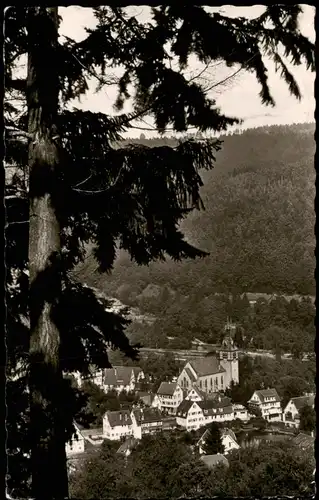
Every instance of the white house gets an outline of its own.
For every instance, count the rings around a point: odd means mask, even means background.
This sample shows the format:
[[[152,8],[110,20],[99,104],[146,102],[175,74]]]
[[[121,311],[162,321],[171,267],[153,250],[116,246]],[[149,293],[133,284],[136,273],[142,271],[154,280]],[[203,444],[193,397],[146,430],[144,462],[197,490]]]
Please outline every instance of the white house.
[[[299,397],[291,398],[287,404],[283,412],[283,420],[288,426],[298,428],[300,424],[300,410],[304,407],[308,405],[314,408],[315,395],[309,395],[307,396],[303,396]]]
[[[151,406],[156,407],[160,410],[169,414],[175,415],[177,408],[183,400],[183,392],[180,386],[175,382],[162,382],[158,389]]]
[[[110,411],[106,412],[103,418],[103,434],[104,438],[111,440],[119,440],[123,437],[129,436],[133,436],[133,428],[131,416],[129,410],[122,410],[118,411]]]
[[[201,409],[200,402],[196,401],[184,400],[179,406],[177,410],[176,417],[176,424],[184,428],[188,431],[195,430],[204,425],[205,425],[205,421],[202,408]]]
[[[243,405],[239,404],[233,404],[234,418],[235,419],[239,419],[243,421],[248,421],[250,418],[250,416],[247,409]]]
[[[85,450],[85,441],[83,436],[79,427],[76,423],[74,423],[75,431],[70,441],[66,443],[66,454],[67,458],[71,457],[75,455],[83,453]]]
[[[153,434],[163,429],[163,418],[158,408],[145,408],[141,409],[136,409],[132,410],[131,414],[132,426],[132,435],[137,439],[141,439],[144,435],[149,434]]]
[[[248,404],[251,409],[258,408],[261,412],[262,417],[267,420],[271,422],[275,422],[282,421],[282,415],[281,400],[276,390],[272,388],[273,389],[256,390],[248,402]]]
[[[211,422],[224,422],[233,420],[234,414],[232,407],[231,400],[225,397],[218,396],[213,399],[207,399],[203,401],[194,401],[185,399],[180,405],[177,410],[176,417],[176,424],[188,430],[196,430],[205,425]]]
[[[195,385],[194,385],[192,389],[189,391],[188,392],[185,398],[185,400],[194,401],[203,401],[206,399],[207,395],[202,391]]]
[[[224,447],[224,454],[226,455],[231,451],[235,449],[239,449],[241,447],[240,446],[237,441],[235,433],[230,429],[224,428],[225,429],[220,429],[221,436],[221,440]],[[203,446],[207,437],[209,433],[209,429],[206,429],[206,430],[199,440],[198,443],[198,450],[200,454],[204,454]]]
[[[127,392],[134,391],[137,383],[145,378],[143,371],[138,367],[114,366],[113,368],[109,368],[104,370],[103,377],[103,388],[106,393],[111,390],[115,390],[119,393],[124,391]]]
[[[102,388],[103,382],[103,370],[99,369],[97,369],[94,367],[90,367],[89,372],[86,376],[83,375],[78,371],[72,373],[72,375],[75,379],[77,383],[78,386],[81,387],[84,381],[89,381]]]
[[[201,455],[200,459],[208,468],[213,469],[216,465],[221,464],[222,464],[227,467],[229,467],[229,463],[227,459],[224,455],[220,454],[217,454],[213,455]]]
[[[122,443],[117,451],[117,453],[123,455],[127,458],[131,453],[133,449],[137,446],[138,442],[138,440],[137,439],[133,437],[129,437]]]

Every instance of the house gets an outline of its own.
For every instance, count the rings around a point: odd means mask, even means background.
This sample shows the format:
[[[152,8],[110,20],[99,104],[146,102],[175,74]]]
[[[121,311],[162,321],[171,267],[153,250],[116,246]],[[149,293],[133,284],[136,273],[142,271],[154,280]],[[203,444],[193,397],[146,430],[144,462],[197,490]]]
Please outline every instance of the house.
[[[283,412],[283,420],[288,426],[298,428],[300,423],[300,410],[306,406],[310,406],[314,408],[315,395],[309,395],[307,396],[303,396],[299,397],[291,398],[287,404]]]
[[[129,437],[122,443],[116,453],[123,455],[127,458],[136,447],[138,443],[138,441],[137,439],[133,437]]]
[[[132,426],[132,435],[137,439],[141,439],[143,435],[149,434],[153,434],[157,432],[162,430],[163,426],[163,418],[160,411],[156,408],[146,408],[144,409],[136,409],[132,410],[131,414]]]
[[[239,419],[245,422],[246,420],[247,422],[250,418],[250,416],[246,407],[240,404],[233,404],[234,418],[235,419]]]
[[[163,416],[162,421],[163,421],[162,428],[163,431],[167,430],[171,430],[176,429],[177,426],[176,421],[176,417],[170,416]]]
[[[85,443],[85,444],[89,444],[93,446],[99,446],[103,443],[104,439],[103,432],[103,428],[96,428],[94,429],[81,429],[81,433],[84,439]]]
[[[239,449],[240,445],[238,444],[237,439],[235,433],[230,429],[224,428],[220,430],[222,443],[224,447],[224,453],[225,455],[229,453],[231,451],[235,449]],[[209,433],[209,429],[206,429],[206,430],[199,440],[197,444],[198,446],[198,450],[200,454],[204,454],[203,446],[207,437]]]
[[[175,415],[177,408],[183,399],[183,392],[180,386],[175,382],[162,382],[159,387],[152,403],[152,406],[159,408],[163,412],[173,415]]]
[[[89,372],[85,375],[82,374],[78,371],[74,372],[71,374],[74,378],[78,386],[80,387],[82,386],[84,382],[88,382],[88,381],[93,383],[99,387],[102,388],[103,384],[103,370],[99,369],[95,368],[97,367],[90,366],[89,368]]]
[[[144,374],[141,368],[137,367],[115,366],[112,368],[104,369],[103,378],[103,388],[105,392],[109,391],[114,390],[119,393],[124,391],[127,392],[134,391],[137,383],[142,381],[144,378]]]
[[[292,444],[299,448],[300,451],[310,453],[310,454],[314,454],[315,450],[315,437],[309,435],[301,432],[296,436],[292,438]]]
[[[141,402],[146,406],[152,406],[152,404],[154,400],[155,395],[151,393],[143,391],[138,391],[137,394],[138,397]]]
[[[227,398],[219,395],[213,399],[207,399],[200,401],[194,401],[185,399],[180,405],[177,410],[176,417],[176,423],[188,431],[192,430],[196,430],[205,425],[211,422],[223,422],[233,420],[234,415],[230,398]]]
[[[208,468],[212,469],[217,465],[224,465],[229,468],[229,463],[227,459],[224,455],[220,454],[216,454],[214,455],[201,455],[200,459]]]
[[[218,395],[213,399],[208,399],[204,401],[199,403],[203,411],[204,418],[205,420],[205,424],[212,422],[223,422],[230,421],[234,419],[234,413],[232,405],[230,398]]]
[[[75,432],[72,436],[71,441],[67,442],[65,447],[66,449],[66,454],[67,458],[76,455],[83,453],[85,450],[85,441],[79,426],[77,425],[79,424],[74,423]]]
[[[133,435],[133,426],[131,416],[129,410],[121,410],[119,411],[107,411],[103,417],[103,434],[104,438],[111,440],[119,440],[124,437],[128,437]]]
[[[203,401],[206,399],[207,395],[195,385],[190,391],[186,392],[185,400],[196,401]]]
[[[200,401],[183,400],[177,409],[176,418],[176,424],[184,428],[188,431],[195,430],[204,425],[205,425],[205,421],[202,408],[199,405]]]
[[[275,422],[282,421],[282,415],[281,400],[276,390],[272,388],[267,388],[269,389],[256,390],[248,402],[249,408],[254,409],[259,409],[263,418],[270,422]]]
[[[238,356],[238,351],[234,344],[233,340],[229,334],[224,339],[221,347],[217,349],[217,353],[187,361],[177,380],[179,386],[183,389],[190,390],[193,386],[197,386],[201,390],[207,394],[223,391],[230,386],[231,382],[239,383]]]

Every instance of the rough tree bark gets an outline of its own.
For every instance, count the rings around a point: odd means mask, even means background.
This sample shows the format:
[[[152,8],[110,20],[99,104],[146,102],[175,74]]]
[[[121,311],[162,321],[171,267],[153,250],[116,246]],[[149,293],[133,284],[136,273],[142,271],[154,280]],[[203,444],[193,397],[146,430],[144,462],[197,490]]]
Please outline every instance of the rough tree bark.
[[[30,426],[32,482],[32,491],[34,499],[63,499],[68,497],[68,480],[67,476],[63,416],[59,396],[62,380],[59,358],[60,335],[52,317],[53,307],[59,299],[61,288],[60,260],[61,252],[58,206],[59,186],[59,149],[55,141],[59,90],[57,55],[58,27],[58,7],[28,7],[28,68],[27,83],[28,131],[32,138],[29,147],[29,186],[30,204],[29,247],[30,309],[30,361],[29,382],[31,421]]]

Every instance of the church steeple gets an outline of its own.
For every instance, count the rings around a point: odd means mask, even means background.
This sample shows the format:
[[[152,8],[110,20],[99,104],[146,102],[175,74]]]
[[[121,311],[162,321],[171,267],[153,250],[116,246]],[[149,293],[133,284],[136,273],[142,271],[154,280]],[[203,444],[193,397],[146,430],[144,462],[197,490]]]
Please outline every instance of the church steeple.
[[[239,382],[238,364],[238,350],[234,342],[233,336],[237,326],[233,324],[230,318],[228,318],[224,328],[224,336],[220,347],[217,351],[217,355],[219,360],[220,365],[225,369],[227,374],[228,386],[232,380],[235,384]]]

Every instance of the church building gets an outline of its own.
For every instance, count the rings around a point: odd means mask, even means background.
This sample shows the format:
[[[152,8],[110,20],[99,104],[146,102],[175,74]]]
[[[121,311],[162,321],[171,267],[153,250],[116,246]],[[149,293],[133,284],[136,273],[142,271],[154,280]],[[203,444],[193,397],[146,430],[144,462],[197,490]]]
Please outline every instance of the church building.
[[[231,382],[239,383],[238,351],[230,334],[224,338],[221,346],[217,349],[215,354],[190,360],[186,363],[177,380],[177,384],[184,390],[190,390],[194,385],[202,391],[207,394],[223,391],[230,386]]]

